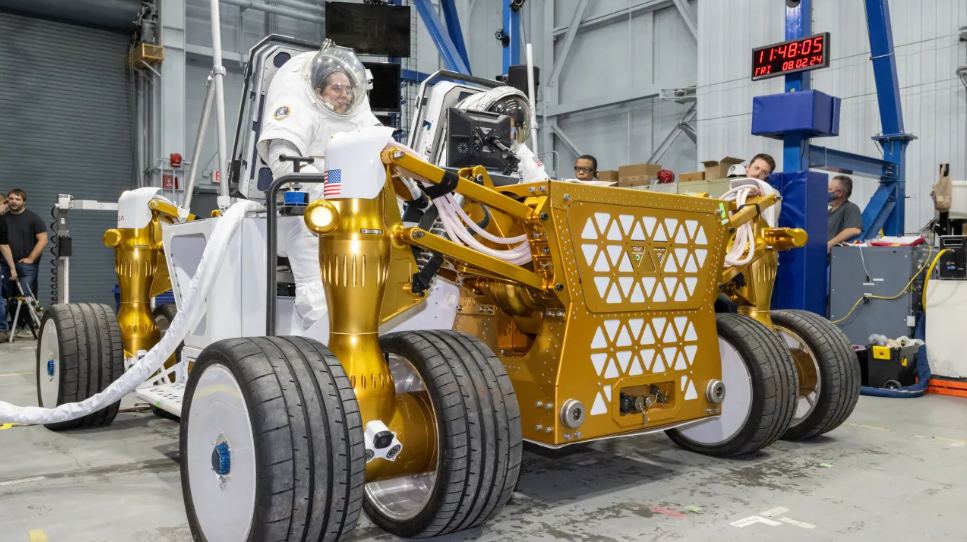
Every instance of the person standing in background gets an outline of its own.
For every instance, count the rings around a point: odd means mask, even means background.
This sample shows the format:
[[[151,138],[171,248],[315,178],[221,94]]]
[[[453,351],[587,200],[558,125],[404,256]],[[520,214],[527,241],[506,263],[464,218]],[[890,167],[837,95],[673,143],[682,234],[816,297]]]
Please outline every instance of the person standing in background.
[[[42,252],[48,241],[46,225],[38,215],[26,208],[26,194],[21,188],[13,188],[7,195],[8,213],[3,217],[6,223],[8,238],[14,264],[12,268],[8,262],[3,262],[3,275],[11,278],[4,281],[4,297],[8,299],[17,296],[20,292],[13,280],[14,270],[24,291],[28,289],[36,296],[38,285],[38,274]],[[29,333],[25,326],[24,330]]]
[[[591,155],[586,154],[580,156],[576,159],[574,168],[576,179],[580,181],[590,181],[595,179],[597,175],[597,159]]]
[[[7,214],[8,208],[6,197],[0,192],[0,255],[2,255],[2,264],[0,264],[0,284],[4,283],[8,280],[17,280],[18,276],[16,272],[16,268],[9,242],[7,227],[3,215]],[[6,302],[0,302],[0,341],[5,341],[9,338],[6,314]]]
[[[747,168],[747,176],[756,179],[767,181],[770,174],[774,171],[776,166],[775,161],[771,155],[764,153],[759,153],[751,159]]]

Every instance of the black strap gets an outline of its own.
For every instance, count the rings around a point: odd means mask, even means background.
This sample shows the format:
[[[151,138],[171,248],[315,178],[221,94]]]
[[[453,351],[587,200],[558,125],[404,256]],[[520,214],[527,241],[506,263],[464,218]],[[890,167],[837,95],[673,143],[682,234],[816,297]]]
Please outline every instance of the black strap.
[[[424,211],[418,223],[418,227],[423,230],[430,232],[432,229],[439,216],[439,209],[434,205]]]
[[[440,268],[443,262],[443,256],[439,253],[433,252],[431,257],[420,271],[413,274],[412,278],[411,289],[412,293],[419,294],[429,289],[432,279],[436,274]]]
[[[421,186],[421,190],[429,197],[433,200],[453,192],[457,187],[459,180],[459,175],[449,170],[444,170],[443,180],[438,184],[427,187]]]
[[[406,206],[402,218],[402,222],[419,222],[426,211],[425,210],[429,204],[429,200],[426,196],[421,194],[419,198],[412,200],[406,202]]]

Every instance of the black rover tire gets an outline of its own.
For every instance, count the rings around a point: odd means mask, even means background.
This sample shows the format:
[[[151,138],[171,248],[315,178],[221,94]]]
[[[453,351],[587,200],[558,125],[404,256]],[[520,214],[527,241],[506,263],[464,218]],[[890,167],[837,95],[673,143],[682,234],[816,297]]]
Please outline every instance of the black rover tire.
[[[796,310],[780,310],[772,312],[773,325],[789,347],[798,369],[800,386],[797,395],[797,408],[790,427],[783,436],[784,439],[795,440],[807,439],[829,432],[840,425],[850,416],[858,401],[861,379],[861,371],[849,341],[840,329],[828,320],[811,312]],[[809,406],[810,391],[815,393]]]
[[[788,428],[792,418],[797,388],[796,368],[785,345],[776,334],[752,318],[738,314],[720,313],[716,317],[720,346],[725,343],[723,350],[723,379],[727,391],[720,417],[687,427],[668,430],[666,434],[678,445],[693,452],[722,457],[738,456],[755,452],[775,442]],[[726,364],[730,362],[742,363],[747,373],[747,378],[739,366],[739,381],[730,379],[726,372]],[[729,407],[747,409],[746,417],[730,418]],[[739,393],[745,378],[746,394]],[[738,360],[732,360],[733,352]],[[730,424],[729,419],[737,421]]]
[[[180,443],[182,491],[191,532],[196,540],[224,539],[258,541],[336,541],[355,527],[361,509],[365,467],[363,435],[359,410],[350,382],[336,357],[322,344],[302,337],[261,337],[220,340],[204,349],[189,376],[181,422]],[[242,509],[245,522],[230,513]]]
[[[114,312],[102,303],[53,304],[45,313],[41,326],[36,359],[38,404],[43,407],[51,408],[62,404],[83,401],[102,391],[124,372],[124,364],[121,333]],[[89,415],[73,420],[45,425],[52,430],[109,426],[116,416],[120,406],[117,402]]]
[[[433,481],[425,490],[422,501],[404,510],[388,505],[394,500],[392,491],[385,492],[379,482],[366,484],[364,509],[373,522],[391,533],[404,537],[429,537],[468,529],[481,525],[496,513],[509,499],[518,479],[522,452],[522,442],[519,407],[512,384],[501,362],[484,343],[473,337],[454,331],[404,331],[381,336],[380,345],[390,363],[408,363],[410,370],[416,372],[431,403],[436,420],[438,464]]]

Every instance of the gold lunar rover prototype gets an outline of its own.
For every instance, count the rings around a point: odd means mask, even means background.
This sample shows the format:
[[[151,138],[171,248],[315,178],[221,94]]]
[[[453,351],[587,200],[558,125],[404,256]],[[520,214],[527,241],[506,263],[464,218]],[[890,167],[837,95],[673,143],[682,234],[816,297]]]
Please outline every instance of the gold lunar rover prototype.
[[[163,389],[155,406],[181,416],[182,489],[192,533],[200,540],[335,540],[353,528],[362,508],[379,526],[402,537],[434,536],[480,526],[508,500],[518,478],[523,440],[550,447],[664,430],[687,450],[726,457],[758,451],[782,436],[807,437],[835,428],[852,412],[858,386],[842,335],[821,318],[789,312],[767,312],[778,251],[804,244],[802,232],[768,226],[761,216],[777,196],[756,194],[744,203],[552,181],[496,186],[482,166],[448,171],[391,144],[363,158],[382,172],[370,196],[311,201],[300,218],[319,238],[319,263],[329,311],[324,334],[284,324],[276,309],[275,240],[279,229],[274,190],[269,190],[267,215],[246,216],[227,254],[217,291],[210,292],[204,321],[186,338],[180,361],[138,393]],[[38,383],[42,407],[82,399],[104,388],[107,379],[76,385],[96,367],[123,366],[121,335],[157,336],[116,320],[103,306],[55,306],[46,317],[38,351]],[[145,244],[139,261],[165,262],[178,298],[193,269],[186,256],[202,246],[215,218],[164,226],[163,259],[157,243]],[[149,325],[147,300],[157,265],[130,266],[137,252],[121,242],[116,245],[122,293],[140,283],[123,318]],[[432,226],[403,224],[397,201],[412,199],[415,184],[433,198],[449,235]],[[751,227],[756,255],[740,266],[723,266],[723,258],[738,228]],[[714,304],[722,291],[739,305],[739,314],[715,313]],[[117,407],[81,418],[80,425],[105,425],[112,420]],[[275,180],[272,187],[323,180],[298,174]],[[439,279],[427,284],[427,255]],[[154,212],[150,220],[166,222],[164,213]],[[334,150],[327,168],[339,166]],[[92,340],[70,343],[80,333]],[[149,348],[143,341],[124,350]]]

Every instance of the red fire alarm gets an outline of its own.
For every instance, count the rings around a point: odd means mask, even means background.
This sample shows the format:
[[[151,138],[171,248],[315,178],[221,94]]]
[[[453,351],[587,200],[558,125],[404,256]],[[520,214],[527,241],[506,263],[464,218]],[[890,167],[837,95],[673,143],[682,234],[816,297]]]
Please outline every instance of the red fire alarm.
[[[183,158],[180,153],[171,153],[169,156],[170,168],[180,168],[182,164]]]

